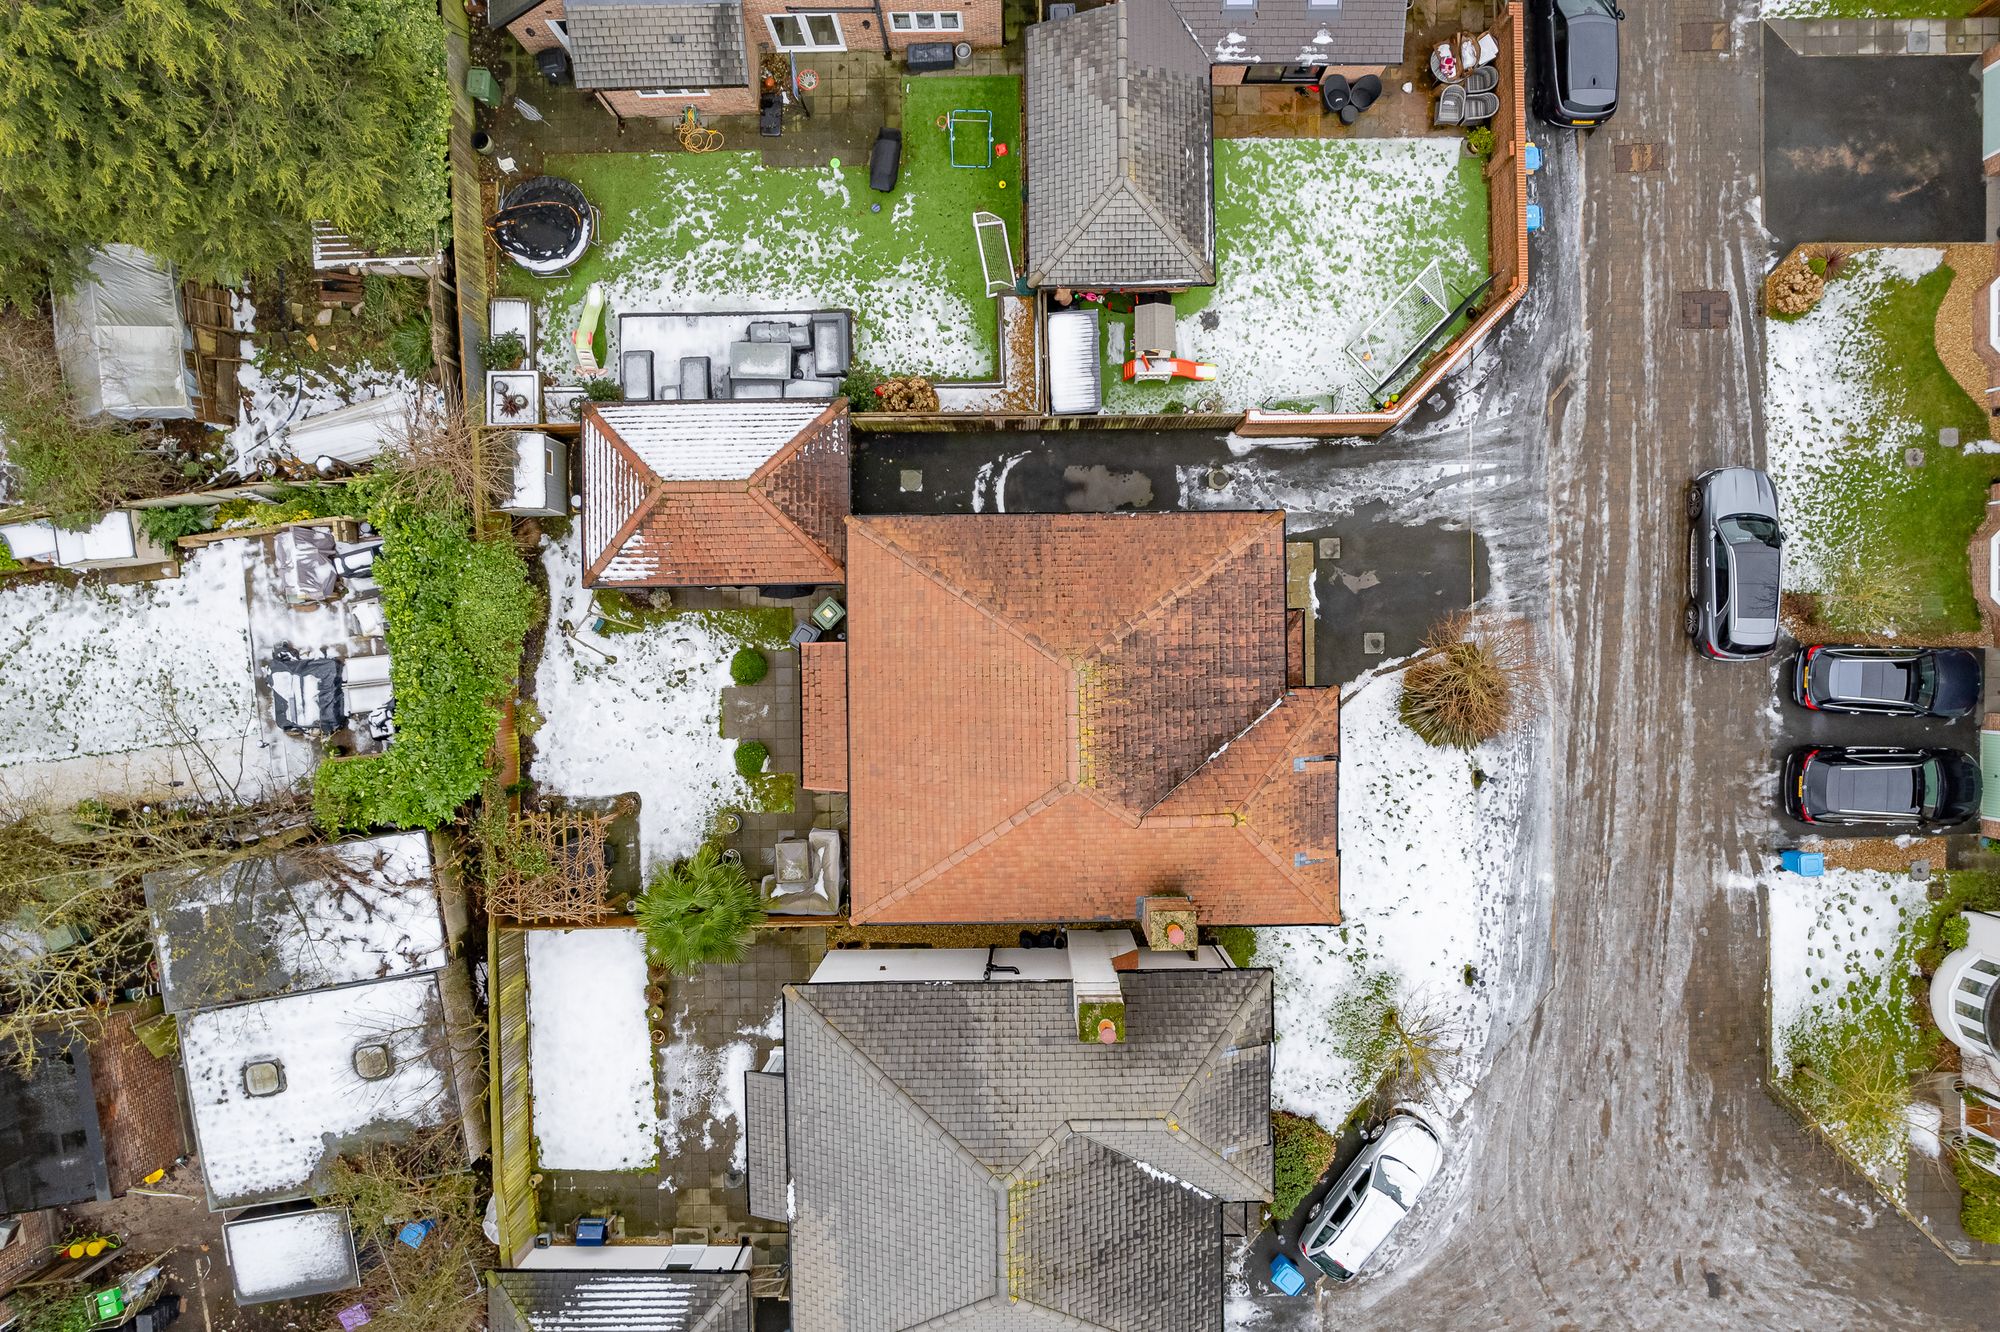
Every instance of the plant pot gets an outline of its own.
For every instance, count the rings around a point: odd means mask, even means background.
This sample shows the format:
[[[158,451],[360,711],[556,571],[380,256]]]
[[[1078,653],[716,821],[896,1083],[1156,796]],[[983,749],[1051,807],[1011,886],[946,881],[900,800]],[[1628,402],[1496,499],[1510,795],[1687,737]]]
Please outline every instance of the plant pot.
[[[658,1030],[665,1016],[662,1007],[655,1005],[648,1008],[646,1016],[649,1024]]]
[[[656,1009],[664,1005],[665,991],[662,986],[656,984],[648,986],[645,992],[645,996],[648,1006]]]
[[[663,1029],[655,1028],[650,1032],[652,1044],[656,1046],[665,1045],[667,1038],[667,1034]]]
[[[495,150],[496,145],[490,134],[482,130],[475,130],[471,136],[471,146],[475,152],[484,155],[491,155]]]

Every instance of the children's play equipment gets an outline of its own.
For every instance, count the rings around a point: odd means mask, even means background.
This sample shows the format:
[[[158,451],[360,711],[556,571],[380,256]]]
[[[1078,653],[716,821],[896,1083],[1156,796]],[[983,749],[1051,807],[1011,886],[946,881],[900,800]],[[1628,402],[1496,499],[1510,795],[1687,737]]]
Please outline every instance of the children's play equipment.
[[[955,109],[948,113],[946,129],[948,133],[951,165],[956,168],[973,169],[990,169],[994,154],[993,122],[992,111],[985,109]]]
[[[505,196],[498,211],[486,224],[497,246],[522,268],[538,276],[552,276],[567,271],[587,250],[595,226],[595,213],[580,189],[570,181],[554,177],[539,177],[517,186]]]
[[[1145,298],[1132,305],[1134,356],[1123,365],[1123,379],[1129,382],[1163,382],[1176,378],[1203,381],[1215,380],[1219,374],[1216,366],[1177,355],[1175,310],[1170,300],[1159,298]]]
[[[601,283],[593,282],[587,290],[585,302],[572,336],[578,371],[586,376],[601,373],[603,368],[596,355],[595,342],[597,332],[602,323],[605,309],[605,293]]]
[[[984,276],[986,294],[991,296],[1013,291],[1015,286],[1014,268],[1011,248],[1004,220],[990,212],[974,211],[972,218]]]
[[[1209,381],[1218,378],[1218,368],[1213,364],[1194,361],[1186,358],[1162,356],[1154,353],[1141,353],[1123,365],[1123,379],[1129,382],[1164,382],[1178,377],[1198,381]]]

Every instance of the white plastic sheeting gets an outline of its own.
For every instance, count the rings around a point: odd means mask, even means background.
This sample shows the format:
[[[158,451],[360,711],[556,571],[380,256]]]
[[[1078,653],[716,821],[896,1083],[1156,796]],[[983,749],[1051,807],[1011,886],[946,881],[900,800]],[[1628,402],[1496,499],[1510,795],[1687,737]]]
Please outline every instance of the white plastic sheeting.
[[[113,245],[92,253],[87,275],[72,292],[54,302],[54,327],[58,358],[66,380],[84,416],[106,415],[124,420],[193,418],[194,411],[186,376],[184,354],[187,338],[174,277],[150,255],[130,245]]]
[[[1047,322],[1050,394],[1050,410],[1057,414],[1091,414],[1100,411],[1102,390],[1099,369],[1099,319],[1097,309],[1057,311],[1049,315]]]

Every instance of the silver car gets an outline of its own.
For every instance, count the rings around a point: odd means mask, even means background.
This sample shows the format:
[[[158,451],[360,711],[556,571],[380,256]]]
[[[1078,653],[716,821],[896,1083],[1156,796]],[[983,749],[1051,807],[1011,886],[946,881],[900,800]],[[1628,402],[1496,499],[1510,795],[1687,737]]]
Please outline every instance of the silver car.
[[[1385,1242],[1435,1176],[1442,1162],[1442,1147],[1433,1129],[1417,1116],[1402,1112],[1391,1117],[1373,1140],[1366,1144],[1336,1185],[1312,1208],[1311,1220],[1300,1241],[1301,1256],[1338,1283],[1350,1281]]]
[[[1691,524],[1691,593],[1684,620],[1684,630],[1706,656],[1723,660],[1748,660],[1773,654],[1778,642],[1784,534],[1779,524],[1777,497],[1769,477],[1759,470],[1723,467],[1697,476],[1687,493],[1687,511]]]

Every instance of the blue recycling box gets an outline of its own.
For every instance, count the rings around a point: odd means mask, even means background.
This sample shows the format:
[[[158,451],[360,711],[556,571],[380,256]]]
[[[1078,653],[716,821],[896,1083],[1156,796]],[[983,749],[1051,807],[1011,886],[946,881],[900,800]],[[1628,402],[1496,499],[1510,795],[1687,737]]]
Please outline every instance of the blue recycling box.
[[[1270,1266],[1271,1279],[1274,1286],[1284,1295],[1295,1296],[1302,1292],[1306,1284],[1305,1277],[1286,1255],[1281,1253],[1273,1256]]]
[[[1808,852],[1796,849],[1783,849],[1780,854],[1781,866],[1785,871],[1795,873],[1807,877],[1817,877],[1823,875],[1825,867],[1823,852]]]

